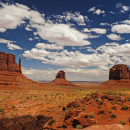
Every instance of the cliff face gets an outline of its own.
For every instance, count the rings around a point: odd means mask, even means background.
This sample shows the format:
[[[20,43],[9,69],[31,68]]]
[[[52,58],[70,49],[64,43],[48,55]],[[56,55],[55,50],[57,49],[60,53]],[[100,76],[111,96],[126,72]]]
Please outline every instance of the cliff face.
[[[119,65],[114,65],[109,71],[109,80],[112,80],[110,79],[115,80],[128,79],[130,79],[130,70],[127,65],[121,64],[117,64]]]
[[[62,70],[58,72],[56,76],[56,78],[64,78],[65,80],[65,72]]]
[[[19,66],[15,61],[15,55],[8,53],[0,52],[0,71],[4,71],[17,72],[22,73],[21,66],[21,59],[19,59]]]

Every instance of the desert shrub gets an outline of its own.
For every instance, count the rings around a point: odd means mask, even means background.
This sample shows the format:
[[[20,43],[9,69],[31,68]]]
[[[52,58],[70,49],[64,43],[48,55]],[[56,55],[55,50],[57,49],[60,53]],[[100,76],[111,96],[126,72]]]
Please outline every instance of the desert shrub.
[[[81,125],[76,125],[76,129],[82,129],[84,127]]]
[[[112,118],[116,118],[118,116],[115,114],[111,114],[110,117]]]
[[[98,108],[101,108],[101,105],[99,105]]]
[[[94,118],[94,113],[92,112],[91,112],[87,115],[89,116],[87,117]]]
[[[48,125],[53,125],[51,124],[55,122],[55,119],[50,119],[48,123]]]
[[[109,114],[112,113],[112,109],[109,109],[108,112]]]
[[[0,112],[4,111],[3,110],[2,106],[1,108],[0,106]]]
[[[96,98],[96,102],[99,102],[99,98]]]
[[[112,107],[113,110],[117,110],[117,107],[115,106]]]
[[[83,111],[86,110],[86,107],[83,106],[82,109]]]
[[[123,120],[120,120],[120,124],[125,125],[127,123]]]
[[[128,107],[124,105],[124,106],[121,107],[121,110],[128,110]]]
[[[98,105],[99,103],[99,105],[103,105],[103,101],[99,101]]]
[[[99,110],[98,114],[105,114],[105,111],[103,110]]]

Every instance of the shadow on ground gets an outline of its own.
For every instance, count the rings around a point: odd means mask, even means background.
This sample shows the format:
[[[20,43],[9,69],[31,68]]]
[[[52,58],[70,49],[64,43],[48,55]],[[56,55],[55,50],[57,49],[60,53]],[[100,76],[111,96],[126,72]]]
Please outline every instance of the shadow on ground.
[[[47,121],[48,122],[51,118],[52,120],[52,117],[48,117],[40,115],[36,116],[34,116],[26,115],[26,116],[11,118],[6,118],[0,119],[0,130],[43,130],[43,127]]]

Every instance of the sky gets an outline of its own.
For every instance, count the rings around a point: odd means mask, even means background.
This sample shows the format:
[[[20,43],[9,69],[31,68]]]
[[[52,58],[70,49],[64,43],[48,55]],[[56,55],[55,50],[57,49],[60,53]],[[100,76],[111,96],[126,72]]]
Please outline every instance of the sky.
[[[53,80],[59,70],[64,70],[66,73],[66,78],[70,81],[104,81],[108,80],[109,74],[109,68],[116,64],[127,64],[130,68],[130,0],[61,0],[0,0],[0,51],[2,51],[16,55],[16,59],[17,63],[20,56],[22,60],[22,68],[23,74],[32,79],[36,81],[45,80]]]

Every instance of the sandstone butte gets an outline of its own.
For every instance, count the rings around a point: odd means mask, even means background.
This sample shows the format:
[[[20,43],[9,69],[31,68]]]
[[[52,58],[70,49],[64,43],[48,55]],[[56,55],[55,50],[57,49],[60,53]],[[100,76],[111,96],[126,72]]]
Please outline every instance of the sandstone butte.
[[[9,85],[18,86],[23,86],[21,87],[27,86],[25,87],[29,86],[33,86],[37,84],[33,81],[29,79],[22,74],[21,65],[21,58],[19,58],[19,66],[16,62],[15,59],[15,55],[14,55],[10,53],[8,53],[0,52],[0,86],[11,86]]]
[[[114,65],[109,71],[109,80],[112,80],[110,79],[115,80],[128,79],[130,79],[130,70],[128,66],[123,64],[116,64],[118,65]]]
[[[54,79],[51,83],[52,85],[65,86],[74,86],[72,83],[66,80],[65,74],[66,73],[62,70],[58,72],[56,76],[55,81]]]
[[[130,70],[128,66],[124,64],[116,64],[118,65],[114,65],[111,69],[110,67],[109,74],[109,81],[108,81],[102,84],[105,85],[106,85],[110,87],[113,86],[126,86],[126,87],[130,86]]]

